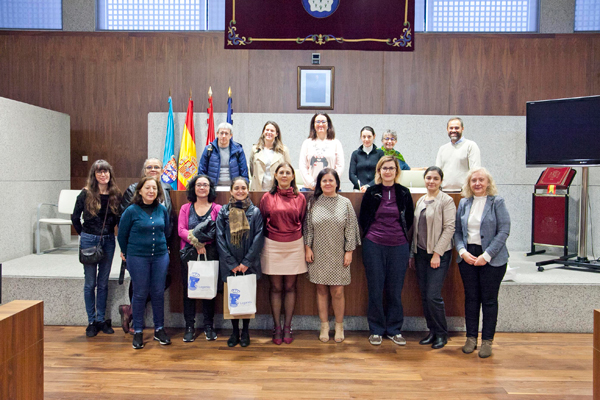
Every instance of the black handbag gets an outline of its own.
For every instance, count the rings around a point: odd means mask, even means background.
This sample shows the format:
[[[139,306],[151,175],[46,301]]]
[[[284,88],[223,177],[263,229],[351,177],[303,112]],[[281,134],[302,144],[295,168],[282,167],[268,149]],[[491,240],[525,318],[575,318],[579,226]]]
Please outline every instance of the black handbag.
[[[216,236],[216,223],[209,217],[208,217],[197,225],[194,229],[192,233],[197,240],[202,243],[208,242],[214,240]]]
[[[79,252],[79,259],[80,263],[85,264],[96,264],[104,259],[105,255],[102,245],[103,245],[103,234],[101,237],[97,245],[91,247],[85,248],[80,247]],[[108,211],[108,203],[103,224],[101,234],[103,233],[107,217]]]

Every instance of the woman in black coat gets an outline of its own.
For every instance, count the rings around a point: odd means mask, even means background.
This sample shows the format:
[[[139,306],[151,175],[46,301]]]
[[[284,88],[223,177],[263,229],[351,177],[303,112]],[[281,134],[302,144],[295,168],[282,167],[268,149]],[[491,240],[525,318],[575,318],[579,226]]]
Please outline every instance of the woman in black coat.
[[[258,280],[261,274],[260,254],[264,243],[263,228],[263,219],[258,207],[253,204],[249,197],[248,181],[243,177],[237,177],[232,180],[230,191],[231,196],[229,202],[221,208],[216,221],[217,229],[217,247],[219,254],[221,279],[226,283],[227,277],[237,273],[246,273],[255,274]],[[250,345],[249,328],[249,319],[243,319],[243,326],[241,336],[239,330],[239,319],[232,319],[233,332],[227,343],[229,347],[235,347],[238,343],[243,347]]]

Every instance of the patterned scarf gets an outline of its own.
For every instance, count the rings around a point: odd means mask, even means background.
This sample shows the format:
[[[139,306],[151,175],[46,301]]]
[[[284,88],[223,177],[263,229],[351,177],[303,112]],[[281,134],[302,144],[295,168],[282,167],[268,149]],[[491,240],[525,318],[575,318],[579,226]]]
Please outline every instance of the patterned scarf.
[[[229,200],[229,220],[231,239],[231,243],[236,247],[241,247],[241,243],[244,236],[249,232],[250,228],[248,220],[245,213],[252,203],[248,196],[244,201],[237,201],[232,195]]]
[[[394,149],[389,150],[384,147],[381,148],[386,156],[393,156],[400,160],[405,162],[405,160],[401,153],[397,151]]]

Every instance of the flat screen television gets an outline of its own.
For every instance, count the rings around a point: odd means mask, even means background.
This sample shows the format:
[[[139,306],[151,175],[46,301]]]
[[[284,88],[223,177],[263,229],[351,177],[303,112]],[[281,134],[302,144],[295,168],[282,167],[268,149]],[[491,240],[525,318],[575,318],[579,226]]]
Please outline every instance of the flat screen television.
[[[584,97],[526,102],[526,166],[587,166],[600,165],[600,96]]]

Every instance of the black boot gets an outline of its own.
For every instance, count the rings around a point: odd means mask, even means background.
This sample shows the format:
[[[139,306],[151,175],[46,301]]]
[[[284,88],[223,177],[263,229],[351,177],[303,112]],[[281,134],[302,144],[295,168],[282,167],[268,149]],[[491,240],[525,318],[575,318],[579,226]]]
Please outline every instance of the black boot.
[[[433,343],[435,335],[430,331],[427,337],[423,338],[419,343],[421,345],[429,345]]]
[[[436,334],[434,338],[433,343],[431,347],[434,349],[440,349],[444,347],[447,343],[447,335],[441,334],[442,335],[438,335]]]

